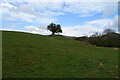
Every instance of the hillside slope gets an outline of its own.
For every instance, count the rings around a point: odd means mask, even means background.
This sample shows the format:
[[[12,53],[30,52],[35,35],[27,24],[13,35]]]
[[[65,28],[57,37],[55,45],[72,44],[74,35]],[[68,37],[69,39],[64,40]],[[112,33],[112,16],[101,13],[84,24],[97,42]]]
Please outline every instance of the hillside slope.
[[[97,46],[104,47],[110,47],[119,48],[120,46],[120,34],[119,33],[115,33],[114,32],[110,33],[101,35],[94,35],[90,37],[82,36],[84,37],[76,37],[75,40],[81,41],[85,41]]]
[[[118,64],[118,50],[113,48],[109,48],[97,47],[90,45],[89,43],[68,39],[64,37],[60,36],[44,36],[33,34],[26,33],[20,32],[3,31],[2,33],[3,37],[2,36],[3,41],[1,42],[3,42],[2,46],[4,47],[2,48],[3,52],[2,54],[3,60],[3,78],[95,78],[93,77],[102,78],[106,78],[110,77],[114,78],[117,77],[118,72],[117,74],[118,68],[117,70]]]

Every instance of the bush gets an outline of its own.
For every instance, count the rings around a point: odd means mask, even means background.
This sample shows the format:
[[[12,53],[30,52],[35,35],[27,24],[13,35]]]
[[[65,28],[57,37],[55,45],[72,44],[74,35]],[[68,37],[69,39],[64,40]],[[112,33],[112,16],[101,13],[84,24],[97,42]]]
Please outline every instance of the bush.
[[[92,37],[94,36],[88,37],[84,37],[86,36],[82,37],[78,37],[74,40],[85,41],[86,41],[94,45],[104,47],[120,47],[120,34],[112,32],[112,33],[105,34],[100,36],[98,36],[94,37],[96,36]]]

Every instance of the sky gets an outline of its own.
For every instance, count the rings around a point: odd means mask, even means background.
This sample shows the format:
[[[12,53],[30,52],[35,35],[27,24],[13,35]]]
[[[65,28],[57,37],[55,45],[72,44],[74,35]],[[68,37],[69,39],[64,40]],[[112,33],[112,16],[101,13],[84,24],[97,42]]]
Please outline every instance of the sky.
[[[109,29],[114,29],[117,33],[118,31],[118,17],[119,19],[118,10],[118,0],[114,0],[114,2],[107,2],[103,1],[95,2],[80,2],[83,0],[79,1],[60,1],[52,2],[44,0],[46,1],[37,1],[33,0],[27,1],[20,0],[18,1],[2,0],[0,4],[0,13],[1,17],[0,20],[2,21],[2,25],[0,25],[0,29],[3,30],[19,31],[23,32],[27,32],[37,34],[45,35],[49,35],[52,33],[48,30],[47,29],[47,25],[53,22],[56,24],[60,24],[62,28],[63,33],[57,33],[59,34],[69,36],[88,36],[93,34],[96,32],[102,33],[104,29],[111,28]]]

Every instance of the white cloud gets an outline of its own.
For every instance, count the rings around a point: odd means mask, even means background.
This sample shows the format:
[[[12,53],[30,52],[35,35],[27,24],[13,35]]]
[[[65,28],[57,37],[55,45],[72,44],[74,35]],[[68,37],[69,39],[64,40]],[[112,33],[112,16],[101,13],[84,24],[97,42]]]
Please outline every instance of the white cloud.
[[[107,2],[109,3],[103,2],[69,2],[66,1],[62,2],[37,2],[39,3],[35,2],[28,2],[28,4],[22,5],[20,6],[23,6],[24,10],[26,7],[26,10],[28,6],[33,8],[38,11],[40,11],[41,14],[39,15],[49,16],[49,17],[51,16],[55,16],[62,15],[65,13],[63,12],[68,12],[76,14],[80,17],[87,17],[95,15],[97,13],[102,13],[104,17],[107,16],[111,15],[112,14],[117,11],[118,5],[118,3],[116,2]],[[109,10],[108,8],[109,6]],[[28,10],[29,12],[29,9]]]
[[[31,33],[44,35],[50,35],[52,33],[45,28],[46,27],[39,26],[41,27],[33,26],[26,26],[24,27],[26,31]]]
[[[34,3],[32,2],[28,2],[29,4],[28,5],[32,6],[37,9],[43,10],[47,10],[48,9],[53,11],[57,10],[61,10],[63,6],[63,2],[51,2],[47,1],[49,2],[37,2],[39,3],[35,2]]]
[[[36,17],[35,16],[27,13],[21,12],[19,12],[18,8],[8,3],[1,3],[1,8],[0,9],[2,9],[1,12],[2,16],[3,14],[3,19],[14,20],[21,20],[29,22],[32,22],[32,19]],[[7,5],[6,6],[6,4],[7,4]]]
[[[38,23],[49,24],[47,23],[58,21],[54,18],[50,18],[44,17],[45,18],[36,19],[35,23],[36,22]]]
[[[16,7],[8,3],[2,3],[1,2],[0,7],[9,8],[16,8]]]
[[[111,19],[98,19],[100,20],[96,20],[87,22],[87,24],[96,25],[96,27],[98,27],[105,28],[110,27],[114,25],[114,21]]]
[[[40,17],[52,17],[60,15],[64,15],[64,13],[60,12],[59,9],[61,9],[62,5],[61,3],[49,3],[45,2],[47,3],[39,2],[40,3],[32,2],[34,3],[30,2],[29,3],[20,5],[18,7],[19,11],[26,13],[27,13]],[[54,11],[57,10],[59,11]]]
[[[112,19],[101,19],[92,21],[88,21],[87,24],[93,25],[99,28],[106,29],[106,28],[110,28],[116,30],[118,29],[118,16],[116,16]]]
[[[20,20],[21,20],[29,22],[33,22],[33,19],[37,17],[36,16],[25,13],[21,12],[17,13],[12,13],[9,15],[13,18],[11,19]]]
[[[13,4],[7,3],[1,3],[1,7],[2,6],[0,9],[3,9],[0,11],[0,15],[1,13],[3,15],[3,19],[12,20],[17,20],[21,21],[32,22],[37,23],[35,22],[39,23],[43,23],[44,25],[44,23],[55,22],[56,20],[54,17],[54,16],[63,15],[65,14],[61,12],[56,12],[48,10],[42,10],[41,12],[39,8],[30,7],[33,6],[35,6],[35,4],[31,5],[27,4],[29,5],[26,4],[25,6],[24,4],[22,5],[16,6],[18,7],[11,5]]]
[[[76,25],[78,26],[65,27],[61,28],[63,29],[63,34],[62,32],[63,35],[72,36],[83,36],[87,35],[88,36],[97,31],[100,32],[103,30],[101,29],[95,28],[94,26],[90,25]]]
[[[86,22],[84,25],[70,26],[72,27],[67,26],[69,27],[65,27],[61,28],[63,29],[63,34],[62,32],[63,35],[72,36],[85,36],[85,35],[89,36],[96,32],[102,33],[104,29],[110,28],[111,29],[116,30],[114,31],[118,32],[118,16],[116,16],[112,19],[100,19]]]
[[[15,26],[9,26],[10,28],[15,29],[17,27]]]
[[[103,3],[95,2],[97,3],[93,2],[92,3],[88,2],[82,2],[84,3],[78,2],[66,2],[66,6],[64,7],[64,11],[69,12],[76,14],[78,14],[80,18],[81,17],[87,17],[95,15],[97,13],[102,13],[104,17],[107,16],[108,16],[116,12],[118,7],[118,5],[117,7],[118,3]],[[109,10],[108,8],[109,6]]]
[[[118,2],[120,0],[29,0],[29,2]],[[2,1],[13,2],[28,2],[28,0],[4,0]]]
[[[68,2],[64,1],[66,2],[37,2],[39,3],[35,2],[29,2],[25,4],[26,3],[20,2],[18,3],[22,3],[15,6],[9,3],[1,3],[2,8],[0,8],[1,9],[2,9],[0,13],[5,14],[10,17],[8,18],[12,20],[21,20],[29,22],[38,22],[37,20],[45,18],[46,19],[49,21],[53,20],[53,22],[56,21],[55,16],[64,15],[65,12],[68,12],[76,14],[80,17],[87,17],[92,16],[98,13],[102,13],[104,17],[105,16],[108,16],[116,12],[117,10],[117,3],[96,3],[92,2],[94,3],[86,2]],[[41,24],[43,22],[42,20]],[[109,6],[109,10],[108,8]],[[48,20],[49,19],[51,20]]]

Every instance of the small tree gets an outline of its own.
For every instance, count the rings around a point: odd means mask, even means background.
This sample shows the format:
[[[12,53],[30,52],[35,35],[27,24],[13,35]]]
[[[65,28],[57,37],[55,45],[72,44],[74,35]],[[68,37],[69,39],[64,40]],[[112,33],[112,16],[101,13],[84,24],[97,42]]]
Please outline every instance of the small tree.
[[[111,29],[105,29],[103,32],[103,34],[107,34],[112,33],[115,31]]]
[[[51,31],[53,36],[55,33],[60,33],[58,32],[62,33],[61,26],[62,25],[58,24],[57,25],[53,23],[50,23],[47,27],[47,29]]]
[[[98,31],[97,33],[96,31],[95,33],[90,36],[93,37],[98,37],[99,35]]]

